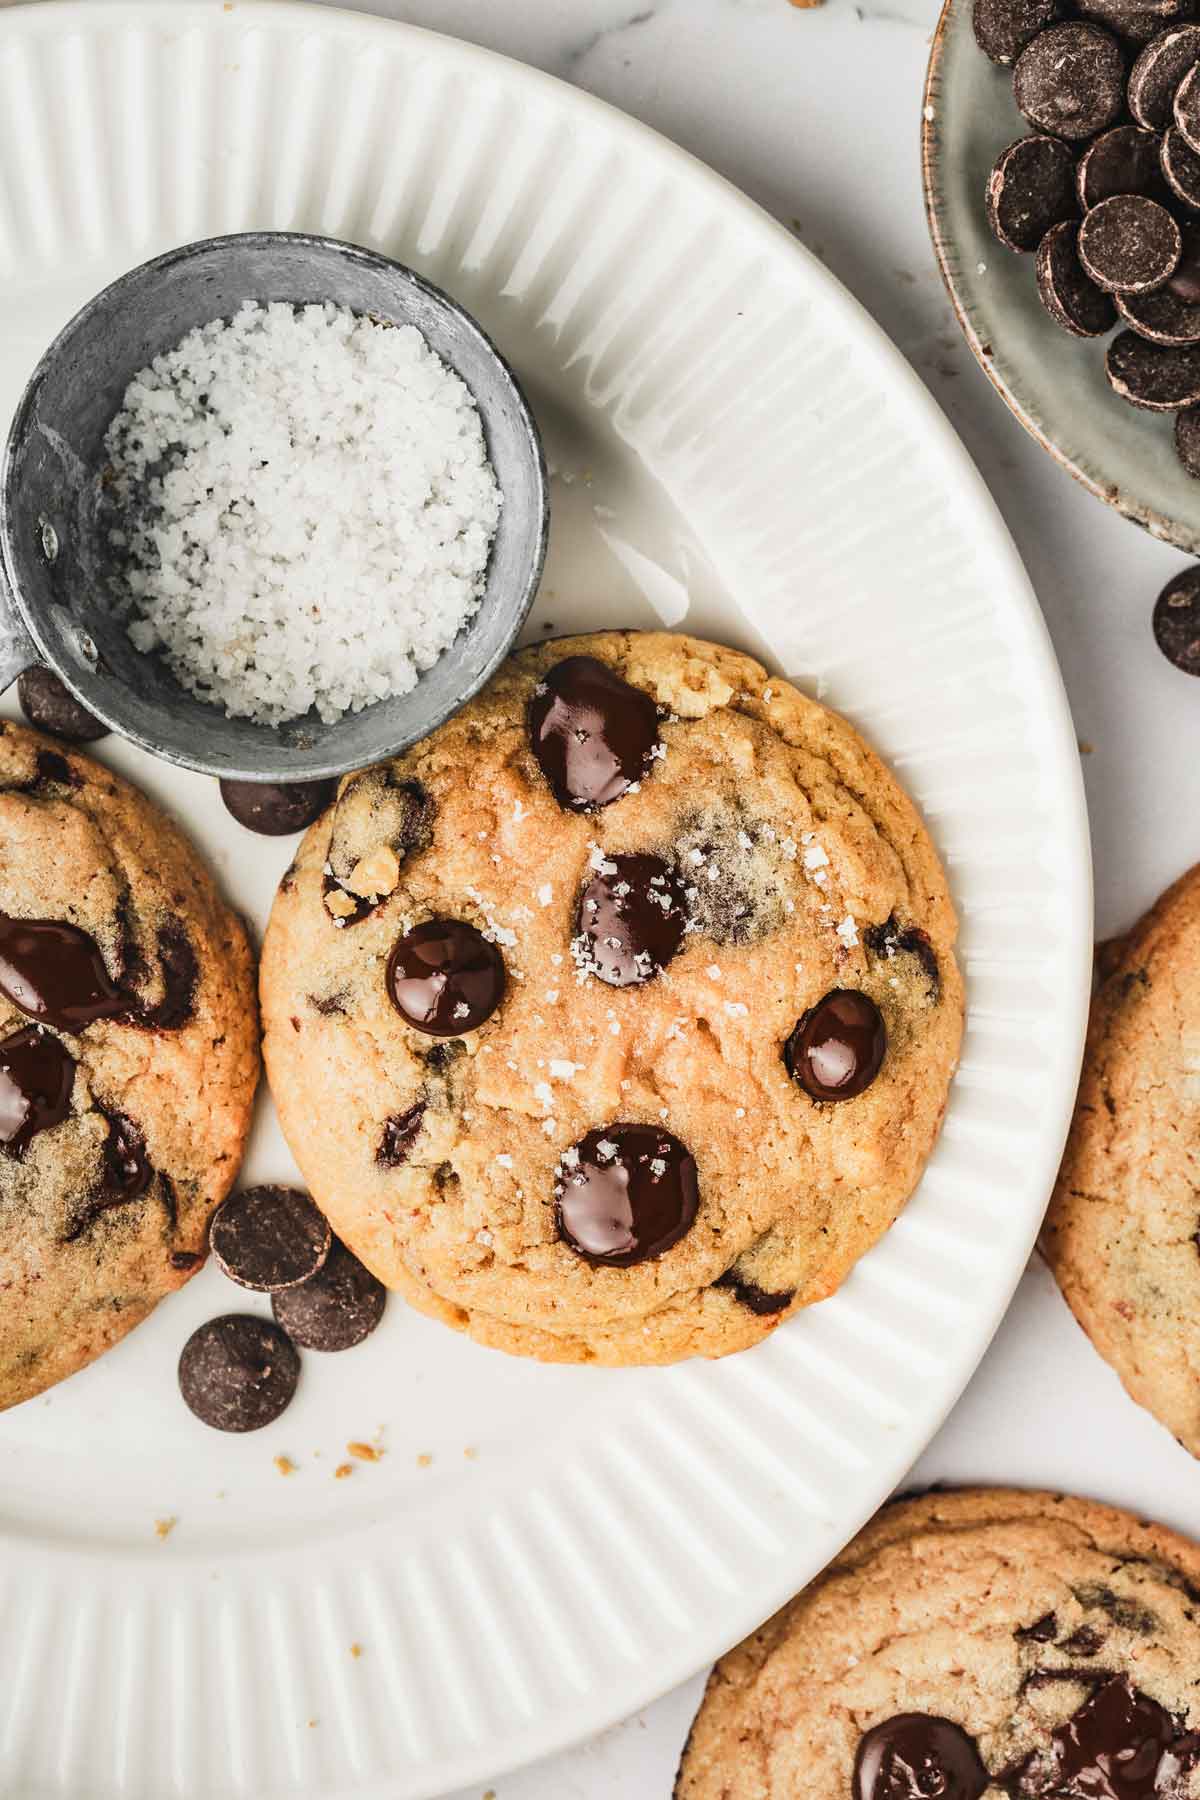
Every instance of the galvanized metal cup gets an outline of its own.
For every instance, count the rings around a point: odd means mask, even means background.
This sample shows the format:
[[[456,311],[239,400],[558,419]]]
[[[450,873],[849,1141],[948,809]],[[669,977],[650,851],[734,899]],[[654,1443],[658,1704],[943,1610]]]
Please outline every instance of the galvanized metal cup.
[[[63,330],[36,368],[13,420],[0,470],[0,691],[35,661],[47,664],[86,707],[119,733],[169,762],[232,779],[286,781],[338,774],[394,755],[431,731],[480,690],[512,646],[532,602],[543,565],[548,532],[547,478],[537,427],[512,371],[479,326],[445,294],[390,259],[348,243],[302,234],[261,232],[214,238],[175,249],[126,274],[91,301]],[[325,725],[314,713],[276,727],[235,718],[185,692],[159,658],[137,652],[109,602],[99,520],[104,435],[132,376],[199,324],[234,314],[245,301],[338,304],[392,323],[416,325],[436,353],[461,376],[476,401],[503,500],[481,604],[454,642],[411,691]]]

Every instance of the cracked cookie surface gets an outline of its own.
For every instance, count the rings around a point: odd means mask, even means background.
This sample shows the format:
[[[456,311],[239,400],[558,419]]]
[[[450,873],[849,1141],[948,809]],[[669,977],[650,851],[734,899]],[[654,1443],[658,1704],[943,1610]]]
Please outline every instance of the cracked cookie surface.
[[[1197,867],[1176,882],[1124,939],[1101,948],[1099,985],[1093,1000],[1079,1098],[1056,1189],[1041,1236],[1042,1251],[1080,1324],[1129,1390],[1194,1455],[1200,1455],[1200,1348],[1194,1324],[1200,1312],[1200,871]]]
[[[0,1408],[13,1405],[83,1367],[145,1317],[162,1296],[183,1284],[205,1259],[209,1217],[237,1175],[258,1072],[256,997],[247,935],[182,833],[137,790],[75,749],[10,724],[0,725],[0,1296]]]
[[[809,1588],[715,1666],[683,1754],[675,1800],[845,1800],[895,1800],[899,1795],[940,1794],[951,1800],[1007,1795],[1013,1800],[1081,1794],[1189,1800],[1200,1794],[1200,1547],[1169,1530],[1094,1502],[1047,1493],[982,1489],[930,1493],[887,1506]]]
[[[918,1179],[939,1127],[961,1035],[962,987],[953,952],[956,924],[942,871],[918,815],[894,778],[846,722],[736,652],[673,634],[611,632],[542,644],[519,653],[463,712],[396,761],[345,779],[334,807],[309,832],[277,895],[263,949],[261,985],[267,1069],[285,1133],[312,1192],[355,1254],[414,1305],[489,1345],[550,1360],[649,1364],[737,1350],[761,1338],[798,1307],[827,1296],[891,1222]],[[804,1063],[790,1074],[784,1051],[802,1019]],[[861,998],[810,1018],[823,1000],[846,989]],[[420,974],[440,957],[437,996]],[[854,1037],[864,1007],[876,1029]],[[846,1098],[813,1098],[841,1082]]]

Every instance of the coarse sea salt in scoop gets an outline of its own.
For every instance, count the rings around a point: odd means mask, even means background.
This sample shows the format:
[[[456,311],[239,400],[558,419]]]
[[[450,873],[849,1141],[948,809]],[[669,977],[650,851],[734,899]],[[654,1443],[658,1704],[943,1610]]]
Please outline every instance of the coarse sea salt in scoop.
[[[138,650],[161,654],[184,688],[234,715],[275,724],[315,709],[324,722],[409,690],[452,641],[479,605],[502,500],[474,402],[462,379],[434,353],[416,327],[383,325],[339,306],[251,305],[198,328],[132,379],[104,440],[110,467],[104,500],[112,560],[110,590]]]

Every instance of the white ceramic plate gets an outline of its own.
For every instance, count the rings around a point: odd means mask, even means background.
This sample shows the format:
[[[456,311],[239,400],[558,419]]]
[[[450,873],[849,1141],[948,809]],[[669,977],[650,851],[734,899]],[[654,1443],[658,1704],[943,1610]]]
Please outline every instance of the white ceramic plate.
[[[1016,417],[1039,443],[1091,492],[1160,538],[1200,555],[1200,483],[1185,472],[1174,451],[1174,416],[1146,413],[1117,398],[1104,373],[1107,338],[1080,340],[1061,330],[1043,309],[1036,290],[1033,255],[1014,255],[994,240],[985,217],[984,195],[987,177],[998,155],[1009,143],[1033,130],[1012,100],[1012,73],[991,63],[976,46],[971,22],[972,0],[947,0],[933,38],[925,96],[922,141],[926,207],[935,248],[960,326],[977,360]]]
[[[548,78],[455,43],[354,15],[212,4],[43,6],[0,13],[0,404],[8,408],[45,342],[85,297],[129,264],[186,238],[255,225],[315,229],[383,247],[444,285],[480,317],[525,378],[556,471],[551,555],[533,630],[667,622],[738,643],[845,710],[901,768],[947,857],[962,918],[971,1021],[943,1137],[916,1199],[837,1297],[726,1363],[632,1372],[544,1368],[485,1351],[394,1303],[370,1343],[342,1357],[307,1357],[299,1400],[275,1427],[242,1441],[206,1432],[177,1398],[174,1362],[193,1325],[230,1305],[234,1293],[211,1268],[99,1364],[0,1421],[0,1790],[24,1800],[135,1800],[430,1795],[562,1746],[647,1702],[728,1646],[818,1570],[905,1472],[973,1371],[1023,1267],[1054,1172],[1073,1094],[1087,994],[1090,868],[1075,744],[1048,639],[1010,540],[960,445],[905,364],[822,267],[723,182],[636,124]],[[176,811],[259,924],[292,846],[250,837],[224,816],[214,783],[159,765],[110,738],[99,751]],[[285,1179],[292,1170],[264,1096],[247,1175]],[[380,1433],[387,1456],[335,1481],[347,1442]]]

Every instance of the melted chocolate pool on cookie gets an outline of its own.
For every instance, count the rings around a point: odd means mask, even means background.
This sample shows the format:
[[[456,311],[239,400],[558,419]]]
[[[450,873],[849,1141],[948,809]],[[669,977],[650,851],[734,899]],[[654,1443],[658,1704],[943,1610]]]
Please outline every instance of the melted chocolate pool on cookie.
[[[0,1042],[0,1147],[11,1157],[21,1158],[36,1134],[60,1123],[69,1116],[76,1064],[59,1039],[35,1026],[25,1027]]]
[[[1047,1795],[1085,1795],[1098,1800],[1151,1800],[1177,1790],[1180,1775],[1195,1762],[1200,1745],[1194,1733],[1186,1733],[1161,1705],[1135,1688],[1127,1677],[1119,1676],[1099,1688],[1053,1736],[1052,1765],[1044,1782],[1037,1783],[1030,1791]]]
[[[661,972],[679,950],[686,932],[686,904],[683,889],[673,869],[662,859],[651,854],[633,853],[606,857],[583,891],[578,908],[574,949],[577,962],[613,987],[640,986]]]
[[[499,950],[471,925],[461,921],[441,919],[424,922],[403,935],[395,945],[387,966],[387,991],[397,1011],[412,1027],[434,1036],[457,1037],[482,1025],[499,1006],[506,988],[505,965]]]
[[[904,1713],[875,1725],[861,1740],[856,1757],[853,1784],[853,1800],[978,1800],[991,1783],[973,1738],[958,1725],[949,1720],[920,1713]]]
[[[573,656],[551,668],[536,689],[527,711],[532,751],[561,808],[589,813],[617,801],[648,773],[658,741],[658,708],[651,697],[624,680],[605,664],[591,656]]]
[[[685,1146],[668,1131],[644,1124],[615,1124],[589,1133],[563,1155],[556,1182],[559,1234],[570,1247],[590,1263],[625,1268],[660,1256],[686,1234],[698,1210],[698,1181],[695,1160]]]
[[[801,1017],[784,1047],[784,1061],[790,1075],[814,1101],[838,1101],[860,1096],[877,1076],[887,1049],[886,1029],[877,1005],[868,996],[856,990],[835,989]]]
[[[33,1020],[75,1034],[97,1020],[116,1017],[129,1011],[129,1002],[112,981],[96,943],[87,933],[65,922],[15,919],[0,914],[0,991]]]

